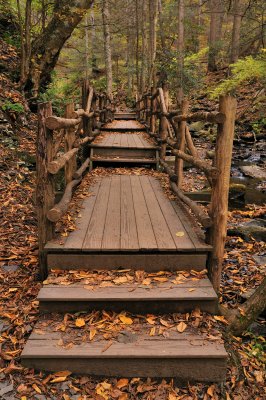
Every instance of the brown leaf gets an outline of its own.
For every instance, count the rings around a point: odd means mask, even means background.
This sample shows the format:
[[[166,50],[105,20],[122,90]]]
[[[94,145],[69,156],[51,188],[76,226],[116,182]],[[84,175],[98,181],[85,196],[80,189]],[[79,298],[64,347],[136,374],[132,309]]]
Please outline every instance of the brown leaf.
[[[82,318],[78,318],[75,322],[76,327],[79,327],[80,328],[85,326],[85,320]]]
[[[181,333],[185,331],[187,327],[187,324],[183,323],[185,322],[180,322],[177,326],[177,331]]]
[[[128,385],[129,381],[128,379],[120,379],[117,383],[116,387],[119,389],[120,389]]]

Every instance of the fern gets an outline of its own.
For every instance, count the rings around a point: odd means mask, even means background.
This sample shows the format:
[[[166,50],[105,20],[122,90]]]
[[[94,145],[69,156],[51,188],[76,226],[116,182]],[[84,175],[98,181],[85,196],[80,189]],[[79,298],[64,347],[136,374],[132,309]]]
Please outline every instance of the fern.
[[[214,99],[222,95],[228,94],[233,92],[243,84],[243,83],[252,81],[255,79],[262,82],[266,81],[266,49],[256,58],[249,56],[243,59],[238,60],[237,62],[231,65],[232,76],[219,84],[215,89],[211,90],[210,95],[211,98]]]

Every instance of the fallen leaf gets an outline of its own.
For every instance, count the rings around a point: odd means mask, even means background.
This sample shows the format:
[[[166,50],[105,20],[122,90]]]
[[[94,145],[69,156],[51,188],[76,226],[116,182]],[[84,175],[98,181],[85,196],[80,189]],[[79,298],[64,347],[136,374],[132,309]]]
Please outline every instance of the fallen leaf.
[[[121,322],[127,325],[129,325],[133,324],[133,320],[131,318],[127,317],[124,315],[119,315],[119,318]]]
[[[72,373],[71,371],[67,370],[63,371],[61,371],[54,373],[54,376],[59,377],[67,377],[71,375]]]
[[[75,322],[76,327],[80,327],[78,328],[85,326],[85,320],[82,318],[78,318]]]
[[[97,330],[93,328],[90,330],[90,335],[89,336],[90,340],[92,340],[96,334],[97,332]]]
[[[129,381],[128,379],[120,379],[117,383],[116,387],[120,389],[128,385]]]
[[[177,331],[181,333],[185,331],[187,327],[187,324],[183,323],[185,322],[180,322],[177,326]]]
[[[156,327],[152,327],[149,334],[150,336],[154,336],[156,331]]]
[[[178,231],[180,232],[176,232],[176,236],[179,237],[183,237],[184,236],[184,232],[182,231]]]
[[[65,376],[60,376],[58,377],[57,377],[50,381],[50,383],[54,383],[63,382],[65,381],[67,377]]]
[[[32,387],[37,393],[41,394],[42,392],[40,388],[35,384],[33,384]]]

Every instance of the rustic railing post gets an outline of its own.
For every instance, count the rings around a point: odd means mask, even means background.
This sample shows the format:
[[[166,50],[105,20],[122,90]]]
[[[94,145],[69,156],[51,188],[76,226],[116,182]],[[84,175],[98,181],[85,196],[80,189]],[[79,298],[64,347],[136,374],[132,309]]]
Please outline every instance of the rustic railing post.
[[[77,167],[76,156],[75,154],[66,164],[65,167],[65,183],[67,184],[72,181],[74,173],[75,173]],[[71,150],[75,141],[75,128],[67,128],[65,131],[65,152],[67,152]],[[65,116],[67,118],[72,118],[73,113],[75,109],[74,107],[74,103],[73,102],[66,105]]]
[[[83,81],[82,90],[82,107],[86,112],[87,103],[90,89],[89,82],[87,79]],[[83,129],[84,135],[88,136],[89,134],[89,121],[87,118],[83,117]]]
[[[213,224],[208,233],[208,242],[214,247],[208,261],[208,269],[210,278],[216,291],[219,292],[221,277],[225,243],[227,231],[228,197],[229,192],[230,174],[232,154],[234,134],[234,130],[236,109],[236,99],[230,96],[224,96],[220,98],[219,111],[225,115],[225,122],[218,124],[214,164],[218,171],[218,175],[213,181],[212,194],[210,208],[210,215],[213,221]]]
[[[54,178],[47,170],[48,163],[53,160],[53,132],[47,128],[45,122],[47,117],[52,116],[52,107],[50,102],[45,103],[40,103],[38,107],[38,129],[36,143],[36,206],[37,210],[38,232],[39,258],[39,273],[41,279],[45,279],[47,274],[46,258],[44,251],[44,247],[47,242],[53,238],[54,234],[54,224],[47,219],[47,213],[54,204]]]
[[[179,150],[183,151],[185,150],[186,134],[186,121],[180,121],[178,124],[178,138],[177,136],[178,148]],[[176,156],[175,161],[175,172],[178,178],[177,183],[178,188],[181,188],[182,184],[183,176],[183,167],[184,161],[180,158]],[[181,113],[182,115],[187,114],[189,106],[189,102],[187,100],[183,100],[181,104]]]
[[[165,100],[165,94],[167,94],[167,89],[165,88],[166,89],[159,88],[160,101],[161,107],[161,112],[159,130],[160,137],[162,141],[160,148],[160,158],[165,159],[166,152],[166,148],[167,146],[166,141],[168,134],[168,122],[167,117],[162,114],[167,114],[167,108]]]
[[[157,91],[158,90],[154,87],[153,87],[151,92],[152,98],[151,96],[150,109],[151,113],[150,120],[150,132],[153,134],[155,134],[156,128],[156,115],[154,114],[156,110],[156,99],[157,98],[153,97]]]

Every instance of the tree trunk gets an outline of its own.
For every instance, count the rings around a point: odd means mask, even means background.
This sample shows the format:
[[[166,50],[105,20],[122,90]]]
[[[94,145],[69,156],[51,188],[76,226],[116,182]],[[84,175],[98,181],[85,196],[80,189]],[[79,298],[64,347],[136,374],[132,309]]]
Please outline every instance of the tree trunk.
[[[184,56],[184,0],[178,0],[178,40],[177,45],[179,64],[179,75],[177,93],[177,100],[180,105],[183,99],[183,78]]]
[[[154,72],[154,66],[156,58],[157,42],[157,32],[156,32],[158,16],[158,0],[149,0],[149,62],[148,67],[149,65],[148,72],[148,84],[149,88],[152,85]]]
[[[232,37],[231,44],[231,50],[230,63],[234,63],[238,60],[240,47],[240,38],[241,18],[242,20],[241,11],[241,0],[235,0],[234,14],[233,25]]]
[[[103,27],[104,39],[105,61],[106,72],[107,84],[107,93],[110,98],[112,98],[113,81],[112,72],[112,61],[111,40],[109,22],[110,17],[109,10],[109,0],[103,0],[102,5],[102,11]]]
[[[265,310],[266,306],[266,278],[264,278],[263,282],[257,287],[255,291],[251,296],[244,304],[240,306],[238,310],[231,312],[226,310],[225,314],[229,321],[229,329],[233,334],[237,336],[241,335],[260,314]]]
[[[217,37],[218,15],[217,13],[218,7],[218,1],[216,0],[211,0],[210,3],[211,14],[210,21],[209,45],[208,66],[208,70],[209,72],[213,72],[217,70],[217,45],[216,41]]]
[[[165,34],[164,30],[162,14],[163,14],[162,3],[162,1],[160,0],[158,2],[158,9],[159,27],[159,31],[161,43],[161,50],[164,51],[166,50],[166,45]]]
[[[47,26],[41,34],[36,38],[32,44],[32,56],[30,61],[29,72],[25,85],[25,89],[29,96],[30,97],[37,98],[41,90],[45,89],[51,81],[51,74],[57,62],[61,50],[66,41],[71,35],[73,31],[82,19],[87,10],[92,4],[94,0],[56,0],[54,6],[53,15]]]
[[[145,91],[146,82],[147,64],[147,40],[146,25],[147,13],[145,3],[143,0],[142,4],[142,8],[141,29],[142,46],[141,53],[141,65],[140,80],[141,92],[142,94],[144,90]]]

